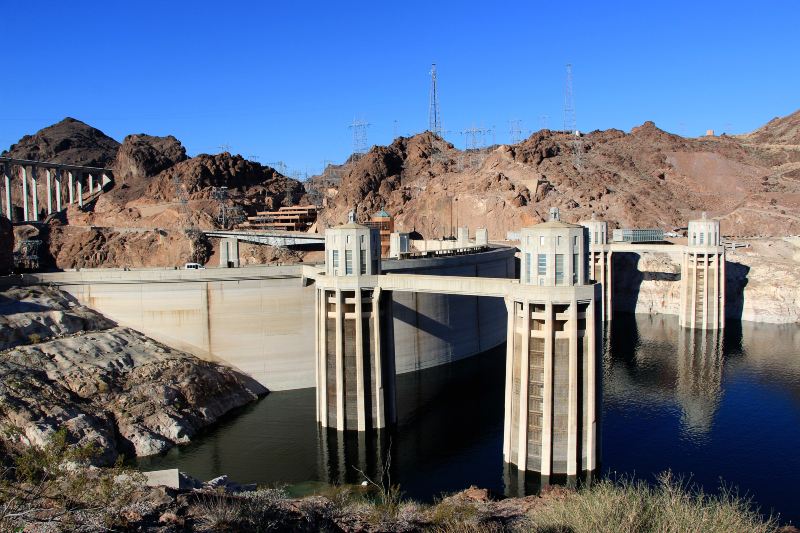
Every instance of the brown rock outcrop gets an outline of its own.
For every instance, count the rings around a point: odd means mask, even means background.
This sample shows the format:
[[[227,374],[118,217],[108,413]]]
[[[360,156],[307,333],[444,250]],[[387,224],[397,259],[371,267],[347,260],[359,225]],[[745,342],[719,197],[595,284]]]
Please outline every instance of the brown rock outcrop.
[[[297,203],[305,192],[301,184],[297,181],[282,175],[274,169],[245,159],[239,155],[233,155],[226,152],[214,155],[202,154],[177,164],[167,169],[154,178],[145,191],[145,198],[157,200],[171,199],[175,197],[175,188],[174,181],[177,177],[191,199],[211,198],[211,188],[226,186],[232,195],[239,195],[245,198],[249,204],[258,204],[269,207],[278,207],[285,198],[288,188],[293,203]]]
[[[126,183],[132,180],[154,176],[160,172],[178,163],[187,159],[186,151],[178,139],[172,136],[160,137],[143,134],[135,134],[126,136],[118,151],[113,165],[115,178],[118,184]]]
[[[97,167],[108,167],[113,163],[120,145],[117,141],[106,135],[101,131],[73,118],[67,117],[61,121],[43,129],[32,135],[26,135],[1,155],[22,159],[36,160]]]

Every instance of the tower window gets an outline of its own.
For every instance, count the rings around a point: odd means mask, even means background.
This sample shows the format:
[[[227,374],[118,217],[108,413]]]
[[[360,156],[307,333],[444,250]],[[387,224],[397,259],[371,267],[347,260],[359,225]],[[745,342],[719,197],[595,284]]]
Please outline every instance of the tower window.
[[[345,250],[345,275],[353,275],[353,254],[352,250]]]
[[[532,265],[532,258],[530,253],[526,253],[526,283],[530,283],[531,279]]]
[[[572,279],[574,285],[578,282],[578,254],[574,252],[573,256],[572,267]]]
[[[537,274],[540,276],[546,275],[547,259],[546,254],[538,254],[537,261]]]
[[[339,255],[338,250],[333,250],[332,253],[332,263],[334,275],[338,275],[339,273]]]
[[[564,282],[564,254],[555,254],[555,281],[556,285],[562,285]]]

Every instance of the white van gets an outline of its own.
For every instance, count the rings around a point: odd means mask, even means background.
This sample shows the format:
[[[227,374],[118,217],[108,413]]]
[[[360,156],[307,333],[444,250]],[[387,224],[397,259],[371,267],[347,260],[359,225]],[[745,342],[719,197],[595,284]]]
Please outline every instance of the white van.
[[[184,269],[189,270],[193,270],[204,269],[206,268],[202,265],[198,263],[186,263],[184,267]]]

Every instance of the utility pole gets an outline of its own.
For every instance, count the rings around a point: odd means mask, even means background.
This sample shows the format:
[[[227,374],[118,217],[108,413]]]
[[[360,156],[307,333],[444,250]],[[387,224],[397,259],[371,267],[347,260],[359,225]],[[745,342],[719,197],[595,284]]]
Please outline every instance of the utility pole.
[[[442,128],[438,97],[437,76],[436,64],[433,63],[430,70],[431,84],[429,98],[429,131],[441,137],[442,133]]]

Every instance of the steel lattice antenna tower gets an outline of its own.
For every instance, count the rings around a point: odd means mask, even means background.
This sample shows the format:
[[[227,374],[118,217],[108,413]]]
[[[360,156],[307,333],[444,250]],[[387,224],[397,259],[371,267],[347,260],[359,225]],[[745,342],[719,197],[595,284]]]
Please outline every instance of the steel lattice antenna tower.
[[[353,132],[353,154],[359,156],[364,154],[368,151],[367,132],[367,128],[371,125],[367,122],[360,119],[354,119],[349,127]]]
[[[565,99],[564,102],[564,131],[572,136],[573,162],[574,167],[580,172],[582,169],[581,155],[583,150],[580,134],[577,128],[576,115],[574,102],[572,65],[567,63],[566,68]]]
[[[565,99],[564,97],[564,132],[574,134],[576,127],[576,117],[574,104],[573,87],[573,82],[572,65],[567,63],[566,68]]]
[[[433,63],[430,71],[431,79],[431,85],[429,99],[429,131],[441,137],[442,133],[442,126],[439,106],[437,82],[437,77],[436,64]]]

